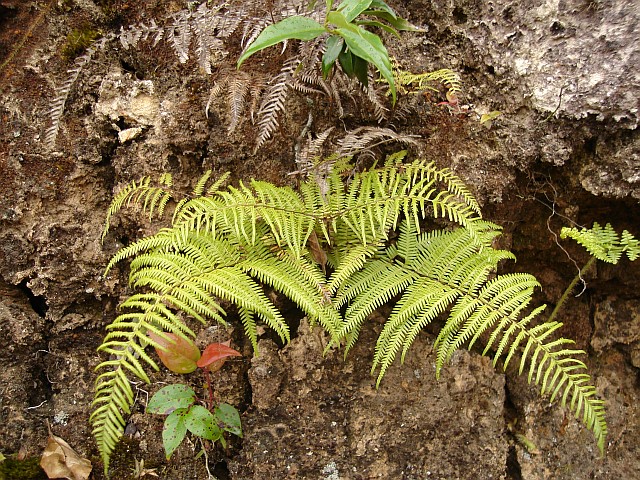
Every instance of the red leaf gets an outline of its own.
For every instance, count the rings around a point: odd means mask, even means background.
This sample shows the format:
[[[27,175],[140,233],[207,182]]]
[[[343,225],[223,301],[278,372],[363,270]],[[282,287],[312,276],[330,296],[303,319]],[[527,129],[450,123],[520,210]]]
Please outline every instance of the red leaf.
[[[149,338],[154,342],[154,346],[159,357],[163,364],[171,371],[175,373],[185,374],[193,372],[197,367],[196,363],[200,357],[200,352],[193,342],[184,339],[172,333],[165,333],[168,339],[162,337],[150,331],[148,334]],[[163,348],[158,348],[158,345]]]
[[[229,347],[228,344],[220,343],[214,343],[208,345],[197,362],[197,366],[201,368],[209,367],[209,371],[214,372],[219,370],[229,357],[236,356],[242,356],[239,352]]]

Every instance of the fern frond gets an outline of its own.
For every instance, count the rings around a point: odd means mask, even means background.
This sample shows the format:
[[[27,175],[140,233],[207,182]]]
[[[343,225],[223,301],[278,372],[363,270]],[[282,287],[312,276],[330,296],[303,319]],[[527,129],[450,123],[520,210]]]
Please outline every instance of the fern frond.
[[[420,218],[424,218],[429,214],[435,217],[446,217],[451,221],[473,230],[473,223],[479,219],[479,208],[474,198],[458,178],[446,169],[439,169],[432,163],[417,161],[407,164],[399,165],[406,152],[389,156],[385,166],[374,171],[355,176],[346,195],[339,220],[346,225],[345,232],[364,244],[375,243],[386,238],[389,230],[397,226],[400,215],[411,219],[413,225],[419,225]],[[432,211],[427,211],[430,206]]]
[[[561,238],[572,238],[585,248],[592,255],[598,259],[613,264],[617,264],[624,252],[631,261],[636,260],[640,255],[640,242],[631,234],[625,229],[620,236],[608,222],[603,229],[597,222],[594,222],[592,229],[583,228],[581,229],[564,227],[561,232]]]
[[[394,78],[398,92],[405,93],[418,93],[427,90],[438,90],[431,86],[434,81],[439,82],[447,88],[449,95],[455,95],[462,90],[460,78],[457,73],[449,69],[441,69],[436,71],[417,74],[394,67]]]
[[[75,59],[73,67],[67,71],[68,76],[64,83],[56,88],[56,92],[49,111],[50,120],[50,124],[45,133],[44,142],[45,147],[48,151],[54,148],[66,102],[72,89],[75,85],[80,75],[84,68],[92,59],[96,52],[103,50],[113,36],[108,35],[97,40],[90,45],[83,54]]]
[[[251,77],[244,72],[238,71],[236,76],[229,82],[229,107],[230,115],[229,119],[228,132],[233,132],[241,120],[244,109],[246,99],[251,81]]]
[[[457,348],[483,340],[486,354],[494,348],[494,364],[505,355],[505,368],[522,346],[521,374],[527,366],[528,381],[539,385],[542,393],[558,398],[593,431],[602,449],[606,433],[603,402],[599,400],[581,361],[576,358],[581,352],[567,347],[571,341],[554,337],[561,325],[553,321],[530,326],[543,307],[524,315],[538,282],[527,274],[494,275],[499,262],[514,258],[511,253],[491,248],[500,227],[482,220],[476,200],[455,174],[422,160],[404,163],[406,151],[389,156],[383,166],[356,173],[347,160],[334,157],[314,162],[298,191],[258,181],[223,188],[224,176],[208,187],[210,171],[196,183],[192,197],[179,202],[171,225],[118,251],[107,265],[107,272],[118,262],[131,256],[129,284],[137,292],[122,303],[123,311],[110,326],[100,349],[113,357],[99,365],[92,423],[105,464],[121,434],[133,399],[128,378],[149,379],[146,370],[158,367],[144,348],[155,343],[147,337],[150,330],[159,335],[169,331],[188,339],[195,335],[181,319],[181,312],[203,323],[225,321],[221,300],[235,305],[249,341],[257,350],[259,320],[288,342],[290,328],[262,288],[267,285],[293,301],[313,323],[319,323],[330,336],[329,348],[346,341],[346,353],[352,348],[368,316],[376,309],[400,295],[376,343],[373,371],[378,370],[378,385],[399,352],[402,360],[421,330],[440,315],[447,319],[436,341],[438,374]],[[161,200],[145,178],[117,195],[110,216],[128,202],[136,202],[149,211]],[[446,217],[459,228],[420,233],[421,222],[428,217]],[[637,245],[628,233],[619,240],[632,251]],[[389,234],[399,227],[397,240]]]
[[[222,57],[226,55],[223,43],[218,37],[221,34],[216,29],[219,23],[217,14],[223,6],[221,4],[210,9],[207,5],[208,2],[203,2],[196,10],[193,14],[193,31],[195,43],[195,53],[198,59],[198,63],[205,73],[211,75],[212,73],[212,67],[216,64],[215,53]]]
[[[170,173],[165,173],[159,178],[157,182],[160,186],[151,186],[152,177],[146,176],[137,181],[132,182],[115,195],[108,209],[103,232],[101,238],[103,242],[109,230],[112,216],[119,212],[125,205],[129,208],[132,204],[148,214],[150,221],[153,217],[154,212],[157,212],[157,216],[161,217],[168,202],[171,198],[172,194],[168,189],[172,186],[172,177]]]
[[[525,344],[520,367],[520,373],[528,363],[528,382],[540,385],[541,394],[562,395],[562,402],[594,433],[599,447],[603,448],[607,431],[603,403],[599,400],[587,374],[579,372],[587,367],[575,357],[585,352],[565,348],[572,341],[562,338],[556,339],[552,336],[563,324],[551,321],[531,328],[529,323],[542,311],[543,306],[521,319],[538,284],[534,277],[524,274],[503,275],[488,279],[500,261],[514,257],[508,252],[496,251],[488,247],[497,232],[486,221],[482,228],[472,234],[464,227],[450,232],[432,232],[416,236],[411,226],[403,227],[396,246],[389,246],[384,254],[377,256],[349,281],[345,291],[351,302],[347,310],[343,332],[347,337],[356,335],[372,306],[378,305],[403,291],[377,341],[372,369],[378,371],[377,385],[401,350],[401,362],[419,332],[437,317],[446,313],[446,321],[435,343],[437,353],[436,376],[450,359],[454,351],[466,343],[471,347],[486,332],[491,331],[484,353],[488,353],[491,346],[498,344],[493,362],[506,353],[505,368],[521,344]]]
[[[369,75],[369,80],[366,86],[360,84],[360,88],[364,90],[367,98],[373,107],[376,120],[381,123],[388,118],[389,109],[383,103],[384,94],[380,94],[380,89],[376,87],[376,83],[374,80],[373,75]]]
[[[165,29],[165,35],[180,63],[186,63],[189,59],[189,53],[192,36],[192,28],[190,11],[182,11],[174,16],[174,21]]]
[[[395,142],[407,145],[419,146],[418,140],[419,136],[403,134],[400,134],[388,128],[370,127],[360,127],[349,131],[343,138],[338,141],[338,155],[346,157],[367,151],[370,152],[374,147],[388,143]]]
[[[95,389],[94,410],[90,417],[95,437],[106,469],[108,469],[110,456],[124,431],[125,415],[130,414],[130,407],[133,403],[134,397],[130,384],[129,376],[132,375],[148,383],[149,379],[142,362],[158,371],[158,366],[144,351],[141,342],[146,342],[146,332],[160,319],[168,330],[182,337],[186,336],[183,325],[173,315],[169,318],[163,318],[164,308],[159,308],[162,304],[162,298],[156,294],[133,296],[123,304],[124,308],[133,307],[140,310],[137,314],[126,313],[118,317],[110,327],[110,331],[99,349],[111,355],[113,359],[101,363],[96,367],[97,371],[105,370],[96,379]]]
[[[272,136],[279,124],[278,117],[279,113],[284,110],[284,104],[288,93],[289,85],[293,77],[293,73],[301,63],[300,57],[296,55],[285,61],[279,74],[273,78],[268,87],[257,113],[259,131],[255,149],[256,151]]]
[[[315,139],[307,138],[307,139],[302,146],[296,153],[296,164],[298,168],[298,172],[305,175],[309,173],[314,164],[314,160],[320,159],[323,146],[329,136],[333,131],[335,127],[329,127],[329,128],[318,134]]]

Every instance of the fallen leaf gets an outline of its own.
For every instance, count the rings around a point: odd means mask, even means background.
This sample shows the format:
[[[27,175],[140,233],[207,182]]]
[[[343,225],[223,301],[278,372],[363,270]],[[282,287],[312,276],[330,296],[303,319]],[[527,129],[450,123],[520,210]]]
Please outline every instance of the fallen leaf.
[[[312,232],[307,241],[307,244],[309,248],[309,251],[314,261],[321,266],[322,270],[326,273],[326,266],[328,258],[326,253],[320,244],[319,240],[316,233]]]
[[[80,456],[73,450],[65,440],[52,434],[50,429],[47,446],[41,458],[40,465],[50,479],[87,480],[92,470],[91,462],[87,459]]]

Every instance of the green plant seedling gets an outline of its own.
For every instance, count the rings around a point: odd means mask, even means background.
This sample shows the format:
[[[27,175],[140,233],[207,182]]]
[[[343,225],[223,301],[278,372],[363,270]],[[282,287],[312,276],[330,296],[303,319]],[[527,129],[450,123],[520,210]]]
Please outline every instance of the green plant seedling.
[[[162,362],[169,370],[175,373],[184,374],[192,373],[198,367],[197,363],[201,356],[200,352],[193,342],[187,339],[172,333],[166,333],[158,334],[151,332],[147,332],[150,340]]]
[[[625,229],[620,236],[608,222],[603,229],[598,222],[594,222],[592,229],[563,227],[560,235],[561,239],[571,238],[584,247],[592,256],[579,271],[562,295],[549,317],[549,321],[553,321],[580,280],[584,283],[583,277],[585,273],[591,269],[597,260],[616,265],[625,253],[630,261],[635,261],[640,255],[640,242]]]
[[[147,405],[147,413],[166,415],[162,436],[167,461],[183,440],[187,432],[212,442],[218,441],[226,448],[225,432],[242,437],[241,423],[239,413],[233,406],[225,403],[215,405],[209,374],[212,365],[218,370],[230,356],[241,356],[241,354],[227,345],[217,343],[209,345],[205,350],[205,355],[201,356],[194,344],[171,334],[157,335],[152,333],[153,342],[163,364],[176,373],[181,373],[185,370],[193,371],[197,367],[201,368],[205,378],[208,395],[206,407],[199,404],[195,391],[189,386],[182,384],[169,385],[156,392]],[[195,348],[198,359],[193,361]]]
[[[349,77],[356,77],[364,86],[368,84],[368,64],[374,65],[388,83],[394,103],[396,99],[396,88],[390,58],[387,50],[379,36],[365,29],[365,27],[378,27],[399,37],[398,30],[415,31],[419,29],[400,17],[382,0],[345,0],[333,10],[333,0],[327,0],[327,13],[323,24],[309,17],[299,16],[288,17],[277,23],[267,26],[255,40],[244,51],[237,61],[238,68],[252,55],[273,45],[290,40],[309,41],[328,33],[325,45],[325,52],[322,58],[322,71],[324,78],[328,77],[337,61]]]

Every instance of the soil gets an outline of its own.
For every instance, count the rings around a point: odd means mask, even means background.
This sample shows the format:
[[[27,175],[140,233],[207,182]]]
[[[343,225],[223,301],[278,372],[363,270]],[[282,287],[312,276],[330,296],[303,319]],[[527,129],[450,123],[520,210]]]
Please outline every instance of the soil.
[[[48,427],[94,464],[92,479],[105,478],[89,422],[96,365],[104,360],[96,351],[120,301],[127,295],[126,267],[103,279],[104,267],[117,248],[161,226],[128,213],[117,218],[104,244],[100,240],[106,211],[115,190],[141,176],[172,172],[178,190],[187,192],[204,170],[231,171],[234,182],[255,178],[295,186],[295,146],[311,112],[303,94],[290,96],[274,138],[254,153],[256,130],[248,119],[229,134],[224,98],[216,98],[207,117],[205,109],[213,81],[234,68],[233,54],[208,76],[193,59],[181,65],[168,45],[140,45],[137,49],[107,48],[86,66],[70,95],[54,150],[43,145],[52,99],[74,61],[66,56],[72,31],[118,32],[121,25],[164,20],[187,5],[181,1],[70,0],[34,1],[0,0],[0,393],[0,452],[12,461],[39,458],[47,442]],[[369,372],[375,341],[389,307],[378,310],[347,359],[339,351],[322,354],[326,339],[286,302],[283,307],[296,332],[288,346],[277,344],[267,330],[261,335],[259,356],[254,356],[232,314],[230,328],[210,327],[198,334],[200,343],[228,340],[245,356],[227,363],[213,381],[218,397],[241,410],[244,436],[199,457],[201,444],[189,438],[167,462],[161,445],[162,418],[143,414],[146,400],[164,384],[185,380],[162,370],[152,376],[152,385],[136,384],[137,399],[125,435],[111,462],[111,479],[132,479],[136,459],[165,479],[205,479],[208,469],[219,479],[564,479],[636,479],[640,470],[640,413],[638,409],[640,354],[640,262],[623,261],[617,266],[600,264],[586,275],[583,294],[570,299],[558,320],[565,322],[561,335],[572,338],[582,350],[600,396],[606,400],[609,437],[602,457],[589,432],[565,409],[550,403],[514,371],[495,368],[475,350],[458,352],[437,381],[434,377],[433,328],[422,332],[403,364],[392,367],[378,390]],[[404,34],[402,42],[385,37],[391,54],[414,72],[450,68],[462,76],[461,108],[443,105],[443,92],[412,98],[415,113],[386,125],[422,138],[413,152],[454,170],[469,186],[483,206],[483,216],[505,228],[499,246],[513,250],[519,260],[503,270],[533,273],[543,286],[536,299],[553,307],[588,256],[577,246],[557,238],[562,225],[602,223],[640,235],[640,175],[639,102],[637,8],[632,0],[521,1],[416,0],[389,3],[423,31]],[[333,125],[337,132],[377,124],[370,107],[344,98],[345,118],[337,119],[337,105],[318,95],[310,115],[315,136]],[[272,75],[283,58],[272,51],[245,66]],[[500,111],[490,126],[479,123],[479,114]],[[140,128],[132,140],[120,141],[119,131]],[[18,476],[0,463],[0,478],[39,478]]]

